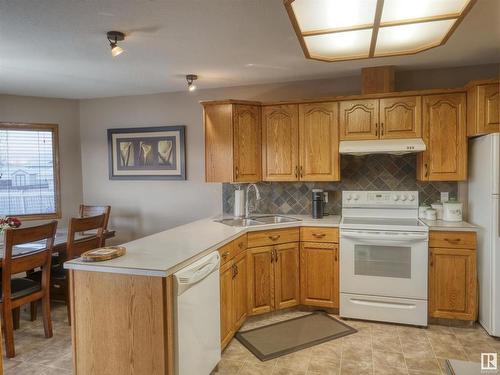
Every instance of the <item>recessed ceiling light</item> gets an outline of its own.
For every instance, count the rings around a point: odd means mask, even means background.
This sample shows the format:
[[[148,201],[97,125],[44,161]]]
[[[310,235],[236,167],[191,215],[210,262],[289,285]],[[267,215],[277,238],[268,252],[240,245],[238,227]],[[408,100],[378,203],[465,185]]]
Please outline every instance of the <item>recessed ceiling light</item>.
[[[186,80],[188,84],[188,89],[189,91],[193,91],[197,89],[197,87],[194,83],[194,81],[198,79],[198,76],[194,74],[190,74],[186,75]]]
[[[324,61],[337,61],[409,54],[420,52],[444,44],[477,0],[312,0],[284,0],[285,6],[306,58]]]
[[[124,40],[125,38],[125,34],[121,32],[117,31],[108,31],[107,34],[108,41],[110,42],[111,53],[113,57],[115,57],[123,53],[124,51],[123,47],[118,46],[118,42]]]

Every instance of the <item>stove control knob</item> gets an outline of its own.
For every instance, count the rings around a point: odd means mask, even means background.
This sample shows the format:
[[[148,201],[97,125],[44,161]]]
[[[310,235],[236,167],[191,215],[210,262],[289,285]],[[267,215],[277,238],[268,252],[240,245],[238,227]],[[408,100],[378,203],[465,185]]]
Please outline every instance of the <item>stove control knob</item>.
[[[356,201],[360,199],[358,198],[360,198],[358,194],[354,194],[353,200],[354,199]]]
[[[415,200],[415,196],[414,195],[410,195],[409,197],[409,201],[414,201]]]
[[[347,195],[347,199],[348,201],[352,200],[352,195],[350,194]]]
[[[400,195],[394,194],[392,197],[392,198],[394,201],[398,201],[400,197],[398,196]]]
[[[407,196],[405,193],[404,195],[402,195],[401,199],[402,201],[406,201],[408,197]]]

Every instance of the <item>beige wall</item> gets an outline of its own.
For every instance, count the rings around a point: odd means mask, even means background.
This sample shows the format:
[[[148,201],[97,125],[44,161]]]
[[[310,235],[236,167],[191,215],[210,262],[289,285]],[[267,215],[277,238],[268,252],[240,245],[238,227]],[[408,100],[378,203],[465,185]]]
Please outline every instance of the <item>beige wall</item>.
[[[204,154],[202,120],[202,110],[198,100],[221,99],[276,100],[325,96],[339,94],[352,94],[360,92],[360,77],[346,77],[341,79],[304,81],[228,88],[150,95],[82,100],[80,104],[80,123],[84,201],[90,204],[112,204],[111,226],[118,230],[117,242],[125,241],[162,230],[200,218],[220,214],[222,210],[221,184],[204,184]],[[175,125],[187,125],[186,137],[187,181],[111,181],[108,177],[107,145],[106,128]],[[498,65],[483,65],[485,66],[405,72],[397,72],[398,90],[444,87],[458,87],[470,80],[495,77],[498,73]]]
[[[59,226],[67,227],[67,219],[78,212],[78,206],[82,201],[82,186],[80,140],[79,131],[79,103],[75,100],[57,99],[0,95],[0,122],[50,123],[59,124],[59,141],[60,163],[62,219]]]

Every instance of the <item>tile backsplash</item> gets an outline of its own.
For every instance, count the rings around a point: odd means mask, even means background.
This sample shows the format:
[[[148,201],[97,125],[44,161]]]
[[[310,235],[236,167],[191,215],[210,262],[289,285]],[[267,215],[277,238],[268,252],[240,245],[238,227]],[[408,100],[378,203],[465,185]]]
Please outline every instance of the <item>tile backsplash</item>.
[[[421,182],[416,180],[416,154],[410,154],[399,156],[391,155],[341,156],[341,172],[342,180],[338,182],[262,182],[258,184],[262,199],[258,202],[255,212],[260,213],[283,214],[311,214],[311,189],[319,188],[329,192],[329,201],[326,205],[325,212],[332,214],[341,214],[341,191],[346,190],[412,190],[419,191],[419,202],[429,204],[440,199],[440,192],[449,192],[450,198],[457,198],[458,184],[454,182]],[[233,213],[234,193],[238,185],[225,183],[223,187],[223,212],[230,215]],[[246,188],[246,184],[242,184],[241,188]]]

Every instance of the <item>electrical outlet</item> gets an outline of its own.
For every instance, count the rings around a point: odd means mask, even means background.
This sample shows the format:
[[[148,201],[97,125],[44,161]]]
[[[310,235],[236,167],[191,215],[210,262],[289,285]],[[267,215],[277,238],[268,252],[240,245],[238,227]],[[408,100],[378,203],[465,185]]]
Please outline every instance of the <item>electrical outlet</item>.
[[[448,202],[449,200],[449,192],[441,192],[440,194],[440,198],[441,202]]]
[[[323,192],[324,196],[324,202],[327,203],[328,203],[329,195],[328,191],[324,191],[326,192]]]

